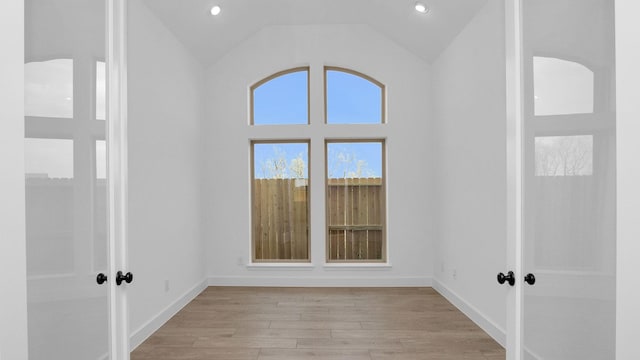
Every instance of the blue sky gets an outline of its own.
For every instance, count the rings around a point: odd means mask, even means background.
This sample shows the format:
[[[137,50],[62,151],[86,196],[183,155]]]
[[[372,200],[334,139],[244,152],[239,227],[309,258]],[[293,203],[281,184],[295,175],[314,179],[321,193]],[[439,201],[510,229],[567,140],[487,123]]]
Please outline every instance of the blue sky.
[[[283,125],[296,124],[308,124],[307,71],[299,71],[281,76],[263,84],[254,90],[254,125],[268,125],[279,124]]]
[[[327,170],[329,177],[333,178],[354,177],[381,177],[382,171],[382,144],[378,142],[364,142],[346,143],[342,142],[336,143],[332,142],[327,144],[328,155]],[[297,159],[301,159],[304,165],[302,178],[308,178],[308,173],[309,156],[308,143],[273,143],[254,143],[254,178],[272,178],[276,177],[291,178],[298,178],[295,168]]]
[[[331,124],[381,123],[381,89],[376,85],[363,78],[351,74],[338,71],[327,71],[327,122]],[[308,123],[308,101],[307,97],[308,79],[306,70],[282,75],[262,85],[254,90],[254,125],[287,125]],[[355,143],[329,143],[327,147],[328,153],[327,169],[331,177],[353,176],[358,173],[365,177],[380,177],[382,173],[382,147],[380,142],[357,142]],[[254,173],[256,178],[273,177],[274,171],[279,172],[279,176],[294,177],[290,168],[293,160],[299,157],[307,166],[309,152],[307,143],[263,143],[254,145]],[[308,167],[305,166],[305,177],[308,177]],[[282,167],[286,162],[286,168]]]
[[[381,103],[382,97],[381,92],[381,88],[365,79],[348,73],[337,71],[327,71],[327,123],[332,124],[362,124],[366,123],[373,124],[381,122]]]
[[[294,159],[302,159],[304,165],[302,178],[308,178],[309,171],[308,167],[309,161],[309,156],[308,143],[256,143],[254,146],[254,178],[272,178],[277,177],[276,173],[282,174],[284,178],[300,178],[292,168],[295,168]],[[275,169],[275,164],[281,159],[285,161],[284,168]]]

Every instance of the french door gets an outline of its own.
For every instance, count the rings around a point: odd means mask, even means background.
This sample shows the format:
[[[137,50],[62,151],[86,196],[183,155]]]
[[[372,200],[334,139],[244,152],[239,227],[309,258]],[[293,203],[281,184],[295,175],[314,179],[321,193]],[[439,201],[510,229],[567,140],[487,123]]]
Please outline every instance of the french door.
[[[510,120],[516,122],[511,132],[514,137],[512,168],[517,174],[513,179],[513,237],[516,241],[509,251],[516,259],[511,261],[515,276],[515,289],[509,300],[510,322],[509,359],[615,359],[616,299],[616,173],[614,0],[523,0],[509,8],[506,16],[513,16],[514,36],[512,40],[513,62],[510,70],[516,75],[511,86],[518,98],[513,103],[514,111]]]
[[[115,124],[120,124],[117,73],[113,71],[119,60],[114,57],[114,38],[108,34],[117,33],[117,7],[115,1],[60,0],[26,0],[25,5],[25,191],[26,209],[28,325],[29,359],[76,359],[80,360],[107,359],[125,359],[117,349],[126,347],[126,309],[123,290],[117,289],[115,271],[125,266],[122,224],[118,219],[122,214],[123,202],[116,187],[122,187],[121,164],[110,150],[122,140],[113,129]]]

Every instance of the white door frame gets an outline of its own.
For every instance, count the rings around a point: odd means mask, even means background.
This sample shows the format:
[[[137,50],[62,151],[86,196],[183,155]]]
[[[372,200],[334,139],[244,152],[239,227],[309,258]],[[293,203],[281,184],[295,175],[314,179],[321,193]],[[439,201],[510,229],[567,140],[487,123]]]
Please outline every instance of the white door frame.
[[[617,173],[617,265],[616,288],[616,358],[620,360],[633,359],[640,359],[640,347],[638,347],[638,326],[640,322],[640,282],[637,277],[640,272],[640,196],[640,92],[640,26],[637,18],[640,8],[640,2],[636,0],[615,0],[616,60],[616,85]]]
[[[27,301],[26,278],[25,211],[24,146],[24,0],[2,0],[0,5],[0,83],[0,275],[0,332],[0,360],[27,359]]]
[[[523,150],[523,108],[522,21],[521,4],[520,0],[505,0],[505,43],[506,65],[506,114],[507,174],[507,244],[506,248],[507,262],[507,268],[503,271],[513,271],[517,280],[521,278],[522,270],[523,222]],[[522,350],[522,294],[523,288],[522,281],[515,281],[515,285],[510,290],[507,295],[506,354],[506,360],[516,360],[521,358]]]
[[[127,54],[126,9],[126,0],[107,0],[107,64],[108,88],[107,92],[108,106],[107,112],[108,124],[107,134],[108,174],[108,199],[109,259],[110,279],[115,279],[117,271],[127,272],[128,266],[127,246],[128,230],[128,215],[127,211],[128,197],[127,98],[127,73],[126,58]],[[126,283],[117,286],[115,281],[109,281],[110,346],[111,360],[129,360],[129,349],[127,287]]]

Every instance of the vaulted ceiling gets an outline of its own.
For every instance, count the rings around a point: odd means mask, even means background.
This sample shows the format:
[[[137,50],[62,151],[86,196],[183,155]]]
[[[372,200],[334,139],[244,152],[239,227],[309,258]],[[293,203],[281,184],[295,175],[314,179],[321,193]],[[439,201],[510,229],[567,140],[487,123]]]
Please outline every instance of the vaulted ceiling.
[[[421,14],[414,10],[415,0],[143,0],[147,6],[206,66],[214,63],[226,53],[264,27],[276,25],[343,24],[365,24],[428,62],[432,62],[488,0],[426,0],[422,2],[430,8],[429,14]],[[209,11],[213,5],[220,5],[223,11],[217,16],[211,16]]]

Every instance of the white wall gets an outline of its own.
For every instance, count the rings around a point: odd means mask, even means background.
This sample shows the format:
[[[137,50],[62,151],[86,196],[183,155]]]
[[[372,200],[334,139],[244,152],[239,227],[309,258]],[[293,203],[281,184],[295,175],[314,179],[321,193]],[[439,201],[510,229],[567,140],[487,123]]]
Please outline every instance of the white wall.
[[[206,140],[205,239],[207,247],[207,269],[211,284],[248,285],[314,286],[430,285],[433,265],[430,210],[432,187],[430,179],[433,169],[429,159],[431,110],[430,99],[430,65],[365,25],[313,25],[308,26],[276,26],[264,28],[245,41],[208,69],[207,114],[204,129]],[[388,207],[388,256],[391,267],[337,269],[325,267],[324,168],[324,137],[387,137]],[[311,138],[311,247],[312,265],[301,269],[246,267],[251,258],[251,245],[249,139],[274,139],[287,137]],[[323,68],[326,64],[350,68],[376,78],[387,86],[388,124],[361,126],[327,126],[323,124]],[[284,130],[275,126],[250,127],[248,123],[249,87],[256,82],[280,70],[307,65],[311,67],[311,125],[289,127]]]
[[[130,1],[128,51],[129,197],[129,270],[134,273],[134,283],[129,286],[130,324],[133,348],[189,300],[203,289],[205,277],[204,252],[200,228],[200,197],[201,161],[200,122],[202,115],[203,69],[168,30],[148,10],[140,1]],[[168,279],[170,289],[166,292],[165,283]]]
[[[637,15],[640,10],[640,3],[633,0],[616,0],[616,63],[617,131],[617,225],[617,299],[616,334],[617,338],[616,351],[616,358],[621,360],[640,359],[640,348],[638,344],[638,324],[640,324],[640,289],[638,285],[637,275],[640,271],[640,263],[638,259],[640,252],[640,225],[638,218],[640,203],[640,193],[637,188],[640,183],[640,163],[638,159],[640,152],[640,122],[640,105],[637,88],[640,83],[640,36],[640,25],[637,20]]]
[[[503,345],[506,322],[506,298],[507,286],[499,286],[496,281],[496,273],[506,270],[506,114],[504,12],[502,0],[490,0],[433,64],[433,89],[435,149],[434,188],[437,195],[435,202],[435,279],[434,286]]]
[[[0,104],[0,188],[0,252],[0,325],[0,360],[27,360],[27,316],[26,271],[24,174],[24,51],[24,2],[20,0],[7,0],[0,3],[0,43],[2,47],[2,56],[0,56]]]

